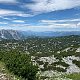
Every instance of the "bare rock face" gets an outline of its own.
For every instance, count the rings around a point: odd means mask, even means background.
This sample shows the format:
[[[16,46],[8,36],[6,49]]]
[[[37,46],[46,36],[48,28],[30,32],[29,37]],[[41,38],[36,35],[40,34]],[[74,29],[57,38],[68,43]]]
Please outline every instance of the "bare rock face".
[[[13,30],[0,30],[0,39],[13,39],[18,40],[23,38],[23,36],[19,31]]]
[[[7,74],[0,73],[0,80],[9,80],[9,78],[5,75]]]

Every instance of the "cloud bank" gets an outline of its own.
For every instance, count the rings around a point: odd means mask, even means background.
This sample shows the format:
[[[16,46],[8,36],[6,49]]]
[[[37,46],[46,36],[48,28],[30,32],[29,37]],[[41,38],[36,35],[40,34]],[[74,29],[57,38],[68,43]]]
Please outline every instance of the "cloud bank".
[[[16,0],[0,0],[0,3],[16,3],[18,1]]]
[[[62,30],[60,29],[67,30],[80,30],[80,17],[79,15],[80,11],[79,9],[80,7],[80,0],[0,0],[0,5],[1,3],[0,8],[0,28],[10,28],[17,29],[26,30],[41,31],[47,31]],[[58,13],[62,12],[60,11],[63,10],[63,15]],[[59,11],[60,12],[56,12],[54,16],[53,15],[55,11]],[[69,11],[65,11],[68,9],[70,9]],[[43,14],[43,13],[47,13],[48,14]],[[79,16],[79,17],[74,17],[76,16]],[[59,14],[60,16],[57,16]],[[71,9],[74,8],[76,9]],[[48,13],[51,12],[53,13]],[[11,4],[12,3],[14,4]],[[19,4],[16,4],[17,3]],[[77,9],[79,10],[76,10]],[[72,15],[74,16],[71,16]]]
[[[27,14],[21,11],[16,11],[4,9],[0,9],[0,16],[19,16],[24,17],[28,17],[33,16],[31,14]]]
[[[80,6],[80,0],[31,0],[35,3],[27,4],[24,6],[26,7],[32,11],[32,12],[43,13],[55,11],[59,10],[63,10],[68,9],[75,8]]]

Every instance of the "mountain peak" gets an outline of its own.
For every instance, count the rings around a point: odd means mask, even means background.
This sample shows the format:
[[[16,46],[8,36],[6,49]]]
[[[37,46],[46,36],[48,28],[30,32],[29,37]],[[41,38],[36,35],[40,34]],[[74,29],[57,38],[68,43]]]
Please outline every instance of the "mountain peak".
[[[23,36],[19,31],[13,30],[7,30],[4,29],[0,30],[0,39],[13,39],[18,40],[23,38]]]

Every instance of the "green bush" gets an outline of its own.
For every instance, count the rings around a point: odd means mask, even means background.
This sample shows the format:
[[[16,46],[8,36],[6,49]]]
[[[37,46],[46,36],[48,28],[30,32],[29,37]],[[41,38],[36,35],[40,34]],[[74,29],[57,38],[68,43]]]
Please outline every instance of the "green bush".
[[[73,61],[74,65],[75,63],[80,69],[80,61],[74,60]]]
[[[31,61],[31,59],[29,55],[22,53],[24,54],[17,52],[19,51],[9,51],[9,52],[2,54],[4,55],[2,59],[2,61],[4,61],[6,65],[6,66],[9,70],[10,71],[14,73],[14,74],[19,76],[20,77],[24,78],[25,79],[32,80],[36,80],[36,74],[38,70],[38,67],[34,65],[33,64]]]

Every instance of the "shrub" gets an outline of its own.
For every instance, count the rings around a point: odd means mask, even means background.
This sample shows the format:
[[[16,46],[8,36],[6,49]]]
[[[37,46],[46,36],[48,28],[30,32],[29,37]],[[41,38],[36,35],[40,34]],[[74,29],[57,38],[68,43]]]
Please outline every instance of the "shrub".
[[[80,61],[74,60],[73,61],[74,65],[75,63],[80,69]]]
[[[6,65],[6,66],[9,70],[10,71],[14,73],[14,74],[19,76],[20,77],[25,78],[23,79],[34,80],[36,79],[36,74],[38,70],[38,67],[34,65],[33,64],[31,61],[31,57],[29,55],[22,53],[24,54],[17,52],[19,51],[17,51],[13,50],[15,51],[10,51],[5,54],[4,55],[2,61],[4,61]]]

